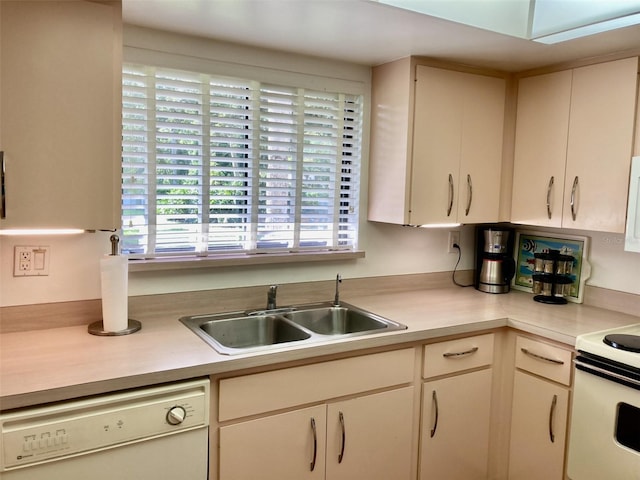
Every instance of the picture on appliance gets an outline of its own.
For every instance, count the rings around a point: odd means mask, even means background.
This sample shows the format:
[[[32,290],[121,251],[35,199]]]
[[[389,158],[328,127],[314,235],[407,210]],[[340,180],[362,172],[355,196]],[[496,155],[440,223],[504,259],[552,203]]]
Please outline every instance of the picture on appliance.
[[[517,256],[516,261],[516,271],[513,282],[515,288],[521,287],[521,290],[532,291],[534,282],[533,276],[536,271],[536,254],[553,253],[573,257],[573,261],[564,273],[572,280],[567,296],[576,299],[580,298],[581,278],[583,267],[587,238],[556,238],[524,232],[519,232],[516,247]]]

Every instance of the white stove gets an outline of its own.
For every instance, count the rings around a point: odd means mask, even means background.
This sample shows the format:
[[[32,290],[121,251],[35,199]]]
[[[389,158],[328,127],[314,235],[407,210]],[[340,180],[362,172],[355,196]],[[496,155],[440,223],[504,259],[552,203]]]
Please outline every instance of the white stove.
[[[582,335],[577,338],[573,400],[567,474],[571,480],[640,480],[640,323],[624,327]]]
[[[636,368],[640,368],[640,324],[636,324],[618,328],[595,332],[579,336],[576,341],[576,349],[580,352],[584,352],[590,354]]]

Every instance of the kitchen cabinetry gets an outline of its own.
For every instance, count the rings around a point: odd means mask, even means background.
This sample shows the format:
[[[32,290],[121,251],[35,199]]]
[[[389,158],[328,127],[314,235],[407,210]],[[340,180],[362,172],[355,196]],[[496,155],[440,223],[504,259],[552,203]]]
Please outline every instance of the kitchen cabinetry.
[[[634,57],[626,59],[519,79],[511,222],[535,225],[624,233],[629,168],[632,150],[637,91],[638,59]]]
[[[100,3],[85,1],[1,1],[0,5],[1,31],[0,150],[4,151],[6,210],[0,222],[1,228],[56,228],[113,229],[119,227],[121,124],[121,6],[119,1]]]
[[[420,65],[416,58],[404,59],[374,68],[373,73],[372,101],[373,105],[368,220],[400,224],[421,225],[458,222],[471,223],[499,221],[499,211],[505,95],[505,80],[501,78]]]
[[[410,479],[412,471],[414,386],[408,384],[413,380],[415,349],[399,350],[221,380],[220,387],[219,480],[263,479],[292,480],[312,478],[337,480],[358,478],[377,479]],[[211,454],[218,455],[215,447]]]
[[[568,409],[571,380],[571,351],[531,339],[519,336],[516,341],[516,352],[511,427],[508,479],[513,480],[551,480],[564,478],[564,463],[568,416]]]
[[[487,334],[425,346],[423,376],[428,379],[423,385],[420,463],[420,479],[455,480],[465,478],[487,478],[488,473],[492,380],[492,372],[494,334]]]

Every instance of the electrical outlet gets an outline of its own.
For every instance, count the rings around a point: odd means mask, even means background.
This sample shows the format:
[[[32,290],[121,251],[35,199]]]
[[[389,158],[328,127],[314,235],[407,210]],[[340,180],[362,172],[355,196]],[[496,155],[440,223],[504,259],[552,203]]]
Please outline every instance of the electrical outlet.
[[[448,253],[458,253],[458,248],[455,248],[453,244],[460,245],[460,231],[449,231],[448,236]]]
[[[45,276],[49,275],[49,268],[50,246],[15,246],[14,257],[14,277],[27,276]]]

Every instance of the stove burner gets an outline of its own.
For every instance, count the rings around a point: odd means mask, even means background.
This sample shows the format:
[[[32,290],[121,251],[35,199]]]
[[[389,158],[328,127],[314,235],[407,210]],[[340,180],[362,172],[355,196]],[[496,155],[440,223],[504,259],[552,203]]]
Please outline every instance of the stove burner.
[[[603,342],[608,345],[614,348],[618,349],[632,352],[636,353],[640,353],[640,335],[620,334],[609,334],[604,337]]]

